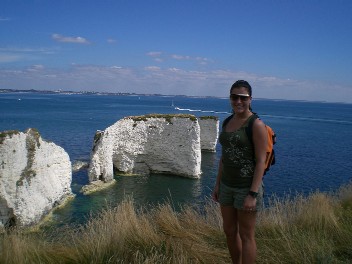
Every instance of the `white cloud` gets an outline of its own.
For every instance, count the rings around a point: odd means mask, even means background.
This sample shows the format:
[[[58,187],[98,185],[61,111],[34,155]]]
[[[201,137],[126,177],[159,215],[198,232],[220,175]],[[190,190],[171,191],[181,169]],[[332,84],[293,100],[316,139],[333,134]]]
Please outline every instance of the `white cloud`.
[[[150,66],[143,68],[148,71],[158,71],[162,68],[155,66]]]
[[[173,72],[182,72],[182,70],[177,68],[169,68],[168,71]]]
[[[15,62],[21,60],[21,56],[16,54],[12,54],[0,53],[0,63],[6,63]]]
[[[319,101],[352,102],[352,87],[344,85],[330,84],[317,81],[309,81],[280,78],[276,76],[265,76],[254,73],[240,71],[222,70],[200,71],[190,71],[179,68],[163,68],[156,66],[151,66],[140,69],[120,67],[121,66],[102,67],[91,65],[74,65],[69,69],[57,69],[47,68],[42,65],[34,65],[24,70],[15,71],[0,69],[0,88],[27,89],[37,89],[54,90],[58,89],[80,91],[122,92],[145,93],[155,93],[173,95],[178,94],[198,96],[210,96],[227,97],[232,83],[239,79],[245,79],[252,85],[254,98],[282,99]],[[333,88],[334,93],[330,93]]]
[[[0,47],[0,63],[10,63],[24,61],[35,61],[40,59],[44,56],[51,55],[57,53],[57,48],[38,48],[16,47]]]
[[[154,60],[155,61],[159,63],[164,62],[168,60],[185,61],[191,62],[195,62],[198,64],[202,65],[206,65],[210,62],[212,61],[207,58],[204,58],[199,56],[195,57],[187,55],[171,54],[164,53],[159,51],[153,51],[148,53],[145,55],[152,57]]]
[[[153,51],[155,52],[150,52],[145,55],[152,57],[153,58],[155,62],[160,63],[164,62],[166,60],[162,57],[163,55],[163,53],[158,51]]]
[[[198,57],[200,56],[194,57],[186,55],[177,55],[175,54],[170,56],[173,59],[183,61],[194,61],[202,65],[206,65],[212,60],[206,59],[208,58]]]
[[[53,53],[57,51],[57,48],[36,48],[18,47],[0,47],[0,51],[7,52],[25,53],[42,53],[49,54]]]
[[[73,37],[63,36],[59,34],[52,34],[52,39],[54,39],[56,41],[65,43],[69,43],[86,44],[90,44],[90,42],[86,39],[82,37]]]
[[[28,71],[41,71],[45,69],[43,65],[33,65],[26,70]]]
[[[110,38],[108,39],[107,40],[107,41],[109,44],[113,44],[117,42],[117,40]]]
[[[149,52],[148,51],[147,56],[156,57],[160,57],[163,53],[159,51],[151,51],[153,52]]]
[[[175,55],[171,55],[171,59],[172,58],[176,60],[189,60],[192,58],[189,56],[178,55],[174,54]]]

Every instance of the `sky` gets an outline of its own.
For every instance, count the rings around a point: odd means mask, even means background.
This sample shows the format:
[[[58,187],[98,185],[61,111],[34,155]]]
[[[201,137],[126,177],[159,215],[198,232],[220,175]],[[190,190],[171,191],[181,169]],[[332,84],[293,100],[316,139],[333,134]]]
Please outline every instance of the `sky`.
[[[248,80],[253,89],[253,98],[339,102],[352,103],[352,1],[347,0],[168,0],[23,0],[0,0],[0,89],[18,89],[92,91],[100,92],[227,97],[232,83],[240,79]]]

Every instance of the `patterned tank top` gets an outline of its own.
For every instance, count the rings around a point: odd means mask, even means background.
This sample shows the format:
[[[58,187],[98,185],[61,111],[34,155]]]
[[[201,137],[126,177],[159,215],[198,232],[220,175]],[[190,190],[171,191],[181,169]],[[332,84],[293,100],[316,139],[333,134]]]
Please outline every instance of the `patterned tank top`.
[[[250,187],[253,179],[254,170],[255,166],[255,162],[254,157],[255,157],[253,145],[248,138],[245,130],[251,118],[255,118],[252,114],[246,121],[239,129],[233,132],[226,132],[222,131],[219,136],[219,141],[222,147],[222,172],[221,181],[226,185],[232,187]]]

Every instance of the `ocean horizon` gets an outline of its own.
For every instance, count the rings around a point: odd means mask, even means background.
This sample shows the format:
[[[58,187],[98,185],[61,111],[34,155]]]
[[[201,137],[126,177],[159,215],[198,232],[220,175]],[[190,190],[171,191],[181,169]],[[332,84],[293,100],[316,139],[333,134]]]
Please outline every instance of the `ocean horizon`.
[[[215,98],[228,100],[229,97],[204,95],[205,96],[195,95],[169,94],[157,94],[141,93],[111,92],[107,92],[85,91],[81,91],[59,90],[39,90],[31,89],[27,90],[9,89],[0,89],[0,94],[21,94],[21,93],[25,94],[29,93],[44,94],[51,94],[74,95],[89,95],[112,96],[149,96],[172,97],[178,97],[201,98]],[[348,104],[352,104],[352,103],[343,101],[336,101],[314,100],[309,100],[287,99],[283,98],[281,99],[263,98],[259,97],[254,99],[257,100],[279,101],[302,102],[315,103],[319,103]]]

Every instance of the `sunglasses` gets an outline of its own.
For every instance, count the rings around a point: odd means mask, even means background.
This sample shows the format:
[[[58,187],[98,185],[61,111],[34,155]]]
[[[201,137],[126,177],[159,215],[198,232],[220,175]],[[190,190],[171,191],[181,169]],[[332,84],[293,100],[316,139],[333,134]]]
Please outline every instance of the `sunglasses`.
[[[230,94],[230,99],[234,101],[237,101],[239,99],[242,101],[248,101],[250,98],[251,97],[247,94]]]

